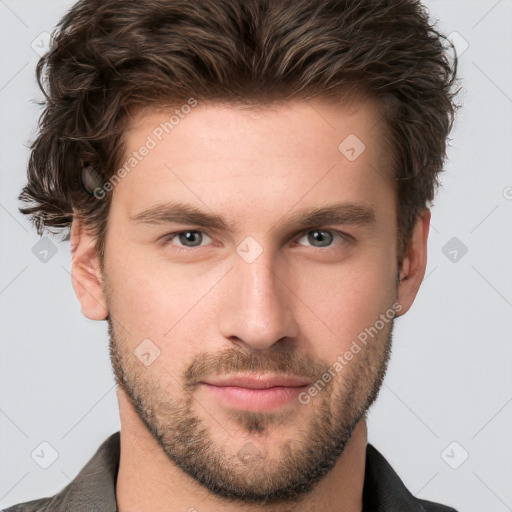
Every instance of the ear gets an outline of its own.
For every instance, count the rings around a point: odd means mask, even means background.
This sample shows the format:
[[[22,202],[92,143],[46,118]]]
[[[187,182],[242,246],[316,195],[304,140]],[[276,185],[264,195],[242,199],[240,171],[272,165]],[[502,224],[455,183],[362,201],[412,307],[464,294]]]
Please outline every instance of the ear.
[[[404,255],[400,269],[400,280],[398,286],[398,301],[402,307],[398,316],[405,314],[411,307],[421,284],[425,273],[427,262],[427,245],[430,223],[431,213],[429,209],[425,209],[417,218],[414,226],[412,235]]]
[[[108,315],[108,309],[103,290],[101,270],[99,258],[95,245],[95,238],[85,230],[83,220],[77,216],[74,216],[71,227],[70,237],[72,261],[72,267],[71,271],[72,283],[75,293],[81,305],[81,312],[88,318],[92,320],[104,320]]]

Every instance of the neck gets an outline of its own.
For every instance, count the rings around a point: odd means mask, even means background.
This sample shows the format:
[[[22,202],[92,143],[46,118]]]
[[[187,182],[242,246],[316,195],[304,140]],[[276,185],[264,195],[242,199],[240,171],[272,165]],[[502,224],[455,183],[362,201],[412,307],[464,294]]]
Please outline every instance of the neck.
[[[121,422],[121,454],[116,486],[116,496],[118,512],[152,512],[156,511],[177,512],[216,512],[220,509],[224,512],[318,512],[333,512],[341,510],[345,512],[361,512],[364,480],[367,437],[366,424],[364,418],[358,423],[342,454],[332,469],[316,486],[311,493],[305,495],[301,501],[268,506],[227,501],[211,493],[173,463],[166,455],[142,422],[123,391],[118,388]]]

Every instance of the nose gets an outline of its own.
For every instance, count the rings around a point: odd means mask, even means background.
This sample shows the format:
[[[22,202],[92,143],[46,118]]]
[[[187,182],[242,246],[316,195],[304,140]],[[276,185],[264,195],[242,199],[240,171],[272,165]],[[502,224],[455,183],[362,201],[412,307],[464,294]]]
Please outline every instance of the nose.
[[[282,275],[278,275],[270,259],[263,253],[254,262],[248,263],[242,258],[235,256],[234,266],[223,281],[222,288],[219,292],[221,299],[219,306],[219,326],[222,334],[225,338],[238,341],[253,349],[264,350],[285,339],[296,337],[299,329],[294,316],[292,306],[293,294],[290,290],[290,283],[286,282],[286,272]]]

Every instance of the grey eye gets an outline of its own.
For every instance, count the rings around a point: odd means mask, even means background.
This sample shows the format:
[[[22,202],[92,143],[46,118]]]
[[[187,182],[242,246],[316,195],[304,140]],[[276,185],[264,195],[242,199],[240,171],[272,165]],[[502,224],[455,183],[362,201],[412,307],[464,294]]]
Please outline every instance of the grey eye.
[[[316,247],[326,247],[332,244],[334,238],[332,232],[325,230],[310,230],[307,235],[308,241],[312,245]]]
[[[202,241],[203,237],[200,231],[195,231],[191,230],[189,231],[184,231],[179,233],[178,237],[180,242],[185,246],[190,247],[194,247],[200,245]]]

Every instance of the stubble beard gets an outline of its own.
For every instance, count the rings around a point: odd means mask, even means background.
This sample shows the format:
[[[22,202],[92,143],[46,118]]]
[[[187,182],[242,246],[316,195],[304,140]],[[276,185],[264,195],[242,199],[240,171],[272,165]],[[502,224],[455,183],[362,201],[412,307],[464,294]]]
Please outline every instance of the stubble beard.
[[[263,357],[259,354],[230,349],[215,353],[197,355],[184,372],[180,386],[173,380],[175,391],[166,389],[151,370],[143,365],[126,346],[127,342],[118,335],[110,317],[108,317],[111,362],[117,384],[123,389],[141,420],[170,460],[213,494],[230,502],[251,503],[262,506],[299,502],[332,469],[341,455],[355,427],[375,400],[382,385],[391,351],[393,326],[393,319],[315,396],[306,405],[298,404],[293,409],[293,417],[308,418],[307,426],[299,430],[295,428],[296,421],[287,414],[234,410],[229,410],[229,416],[237,431],[252,436],[254,442],[237,443],[237,437],[231,435],[227,442],[219,443],[208,424],[196,411],[205,411],[194,397],[195,384],[198,375],[212,375],[221,369],[233,371],[256,370],[275,371],[297,369],[299,375],[316,375],[315,382],[332,365],[300,359],[295,352],[272,352]],[[213,420],[207,415],[208,422],[222,434],[233,430],[233,426],[226,424],[224,414]],[[265,447],[265,439],[279,430],[279,451],[272,453]]]

